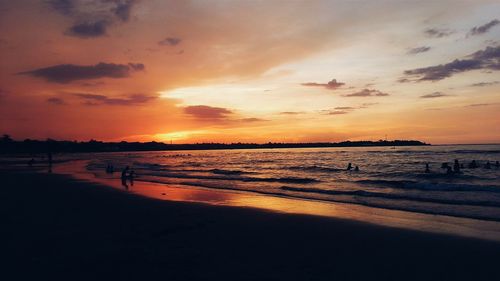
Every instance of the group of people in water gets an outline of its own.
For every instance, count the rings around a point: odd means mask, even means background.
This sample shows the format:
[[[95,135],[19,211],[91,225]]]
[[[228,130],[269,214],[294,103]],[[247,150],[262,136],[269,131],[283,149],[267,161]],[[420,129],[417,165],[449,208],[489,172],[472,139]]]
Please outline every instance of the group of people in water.
[[[44,161],[44,157],[42,155],[42,159],[41,163],[46,162],[48,167],[48,172],[51,173],[52,171],[53,160],[52,157],[52,152],[48,151],[50,152],[47,152],[47,159],[48,160]],[[27,163],[30,168],[34,166],[36,161],[34,157],[32,157]]]
[[[441,164],[441,169],[446,169],[446,174],[450,175],[455,174],[460,174],[462,169],[466,168],[463,163],[459,163],[458,159],[455,159],[454,162],[453,167],[446,162]],[[128,188],[127,180],[133,186],[133,181],[137,176],[134,170],[127,166],[122,170],[121,175],[122,185]],[[491,169],[493,165],[496,168],[500,168],[500,163],[498,160],[493,164],[489,161],[487,161],[482,168]],[[359,166],[354,166],[349,161],[346,171],[353,171],[357,172],[360,171]],[[475,169],[481,167],[477,164],[476,160],[472,160],[467,166],[467,168],[471,169]],[[114,173],[114,165],[108,164],[106,168],[106,173],[110,174]],[[430,167],[429,163],[425,163],[425,173],[431,173]]]
[[[442,163],[441,167],[442,169],[446,169],[446,174],[457,174],[461,173],[461,169],[464,169],[465,167],[463,163],[459,163],[458,159],[454,159],[454,163],[452,168],[447,162],[443,163]],[[497,169],[500,168],[500,162],[498,161],[497,161],[492,165],[489,160],[484,164],[483,168],[487,169],[491,169],[493,165],[494,165]],[[477,164],[476,160],[473,160],[466,166],[470,169],[475,169],[481,167]],[[429,163],[426,163],[425,173],[431,173],[429,165]]]
[[[121,177],[122,185],[126,187],[128,190],[128,185],[127,180],[132,186],[134,183],[134,178],[138,177],[137,176],[134,170],[133,170],[128,166],[127,166],[122,170],[121,175]],[[113,174],[115,171],[114,166],[110,164],[108,164],[106,168],[106,173],[111,174]]]
[[[351,171],[351,170],[355,171],[359,171],[359,167],[356,165],[353,169],[353,167],[352,163],[348,163],[348,165],[346,169],[346,170]]]

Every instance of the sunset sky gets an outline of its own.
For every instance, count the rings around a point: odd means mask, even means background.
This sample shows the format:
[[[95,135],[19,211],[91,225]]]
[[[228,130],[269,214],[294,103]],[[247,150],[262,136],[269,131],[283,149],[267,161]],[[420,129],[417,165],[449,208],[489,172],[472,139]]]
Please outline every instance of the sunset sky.
[[[38,139],[160,141],[179,143],[206,142],[283,142],[397,139],[417,139],[435,144],[450,143],[500,143],[500,4],[499,0],[441,1],[253,1],[75,0],[0,0],[0,134],[10,134],[14,139],[34,138]]]

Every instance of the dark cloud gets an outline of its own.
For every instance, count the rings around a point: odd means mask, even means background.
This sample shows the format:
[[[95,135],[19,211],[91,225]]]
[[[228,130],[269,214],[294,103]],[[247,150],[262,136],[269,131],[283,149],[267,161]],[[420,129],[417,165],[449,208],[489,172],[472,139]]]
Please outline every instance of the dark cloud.
[[[493,70],[500,70],[500,46],[491,47],[491,46],[483,50],[480,50],[468,56],[470,57],[474,60],[478,60],[482,62],[482,64],[489,68]]]
[[[499,24],[500,24],[500,21],[496,19],[493,20],[481,26],[475,27],[474,27],[469,31],[468,35],[472,36],[487,33],[490,29]]]
[[[378,96],[389,96],[389,94],[382,92],[378,90],[370,89],[363,89],[363,90],[349,94],[345,95],[342,96],[347,97],[361,97]]]
[[[135,71],[143,71],[145,69],[145,65],[141,63],[129,63],[128,65]]]
[[[493,85],[500,84],[500,81],[494,81],[490,82],[482,82],[476,83],[469,85],[472,87],[482,87],[489,86]]]
[[[454,32],[447,29],[431,28],[427,28],[429,29],[424,30],[424,34],[428,36],[428,37],[439,38],[445,37],[450,35]]]
[[[333,109],[340,110],[353,110],[356,108],[352,107],[336,107]]]
[[[120,20],[125,22],[129,20],[131,12],[133,5],[138,1],[134,0],[127,0],[123,1],[113,1],[116,2],[116,7],[113,9],[114,13]]]
[[[61,105],[65,104],[64,100],[60,98],[54,97],[50,98],[49,97],[46,101],[51,104],[57,105]]]
[[[30,71],[17,73],[23,75],[29,75],[42,78],[50,82],[61,83],[66,83],[78,80],[85,80],[103,78],[121,78],[128,77],[132,72],[144,70],[144,64],[132,64],[134,63],[125,64],[103,63],[102,62],[95,65],[85,66],[68,64],[58,65],[37,69]]]
[[[444,79],[458,73],[479,69],[496,70],[500,70],[500,46],[496,47],[487,47],[486,49],[478,51],[470,55],[465,59],[456,59],[450,63],[404,71],[404,74],[408,77],[416,78],[416,81],[436,81]],[[409,82],[413,80],[407,78],[403,78],[397,81],[400,82]]]
[[[163,40],[159,41],[158,44],[164,46],[175,46],[181,43],[182,39],[180,38],[172,37],[168,37]]]
[[[379,104],[377,103],[363,103],[361,106],[361,108],[365,108],[371,106]]]
[[[184,108],[184,113],[200,119],[225,119],[230,115],[234,113],[230,110],[225,108],[214,107],[203,105],[197,105],[193,106],[188,106]]]
[[[103,20],[92,22],[85,22],[77,23],[69,28],[66,32],[67,35],[83,38],[91,38],[98,37],[106,35],[106,30],[110,23],[109,21]]]
[[[336,107],[331,110],[322,110],[321,112],[326,115],[338,115],[347,114],[353,112],[353,111],[364,107],[359,107],[343,106],[339,106],[337,107]]]
[[[265,122],[269,121],[269,120],[258,118],[243,118],[241,119],[237,119],[236,121],[247,123],[260,122]]]
[[[334,111],[330,111],[326,114],[331,115],[337,115],[348,114],[349,112],[350,111],[336,110],[332,110]]]
[[[73,24],[66,30],[65,34],[69,36],[74,36],[87,39],[100,37],[106,35],[108,27],[118,22],[125,22],[129,21],[132,9],[137,0],[49,0],[48,2],[50,7],[55,11],[74,20]]]
[[[326,115],[341,115],[350,113],[356,110],[366,108],[371,105],[375,104],[377,103],[365,103],[358,107],[344,106],[340,106],[336,107],[332,110],[322,110],[321,112]],[[363,95],[360,94],[359,96],[371,96],[363,92]],[[367,90],[370,91],[374,91],[378,93],[379,93],[379,91],[371,90]]]
[[[422,46],[420,47],[410,48],[412,49],[408,50],[407,54],[413,55],[421,53],[427,52],[432,48],[427,46],[426,46]]]
[[[304,114],[304,112],[287,111],[286,111],[285,112],[281,112],[278,114],[283,115],[295,115]]]
[[[127,106],[140,105],[148,102],[157,98],[157,96],[142,94],[133,94],[122,98],[110,97],[104,95],[87,93],[76,93],[72,94],[83,100],[85,105],[118,105]]]
[[[436,98],[449,96],[449,95],[439,92],[435,92],[433,93],[420,96],[420,98]]]
[[[345,83],[339,82],[338,83],[336,79],[333,79],[327,83],[318,83],[312,82],[304,83],[300,84],[304,86],[321,87],[325,87],[324,88],[333,90],[345,85]]]
[[[64,15],[71,15],[73,12],[75,8],[76,4],[76,0],[49,0],[48,3],[54,10]]]
[[[406,70],[404,73],[405,75],[418,78],[418,81],[435,81],[444,79],[458,73],[482,68],[481,61],[477,60],[470,59],[460,60],[457,59],[449,63],[434,66],[410,70]],[[412,80],[408,80],[404,82],[408,82]]]
[[[495,103],[480,103],[476,104],[472,104],[466,106],[468,107],[481,107],[486,106],[495,105]]]

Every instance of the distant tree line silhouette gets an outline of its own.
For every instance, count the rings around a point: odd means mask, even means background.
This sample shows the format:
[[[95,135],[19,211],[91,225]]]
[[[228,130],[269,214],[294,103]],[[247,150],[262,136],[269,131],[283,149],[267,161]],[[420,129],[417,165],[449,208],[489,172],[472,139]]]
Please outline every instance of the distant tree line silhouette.
[[[60,141],[49,139],[43,141],[27,139],[23,141],[18,141],[14,140],[8,135],[4,135],[0,140],[0,153],[30,153],[63,152],[67,153],[86,152],[109,152],[132,151],[152,151],[175,150],[204,150],[227,149],[253,149],[276,148],[293,148],[348,147],[390,146],[415,146],[430,145],[423,142],[415,140],[401,140],[357,141],[327,142],[293,143],[284,143],[270,142],[261,144],[255,143],[205,143],[183,144],[168,144],[160,142],[128,142],[124,141],[118,142],[104,142],[95,140],[91,140],[86,142],[72,141]]]

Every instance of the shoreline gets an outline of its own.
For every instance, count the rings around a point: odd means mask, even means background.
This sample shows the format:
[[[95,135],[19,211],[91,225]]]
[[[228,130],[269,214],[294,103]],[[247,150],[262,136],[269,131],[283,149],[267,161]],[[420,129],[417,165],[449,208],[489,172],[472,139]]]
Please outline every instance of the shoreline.
[[[433,213],[414,212],[393,208],[382,208],[370,205],[312,199],[306,198],[282,196],[278,194],[273,194],[232,189],[219,189],[193,185],[175,185],[155,182],[136,180],[134,185],[125,190],[119,179],[98,177],[93,172],[85,170],[86,160],[76,160],[56,165],[55,173],[65,174],[77,179],[108,186],[121,191],[149,198],[166,201],[177,201],[206,204],[219,206],[242,207],[281,213],[311,215],[344,219],[377,225],[425,232],[476,238],[500,242],[500,222],[493,220],[483,220],[475,218],[459,217]]]
[[[272,212],[250,208],[219,206],[187,202],[162,201],[122,192],[107,186],[73,179],[64,175],[2,170],[4,182],[0,207],[3,213],[9,214],[4,231],[7,235],[5,255],[9,257],[6,269],[16,271],[18,276],[42,278],[49,276],[54,280],[69,278],[73,280],[117,278],[132,280],[315,280],[352,279],[360,280],[381,278],[387,280],[491,280],[500,275],[495,266],[500,257],[500,243],[477,239],[387,227],[338,218]]]

